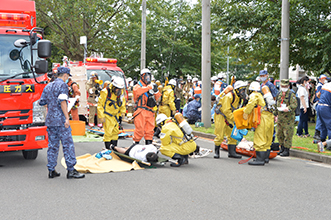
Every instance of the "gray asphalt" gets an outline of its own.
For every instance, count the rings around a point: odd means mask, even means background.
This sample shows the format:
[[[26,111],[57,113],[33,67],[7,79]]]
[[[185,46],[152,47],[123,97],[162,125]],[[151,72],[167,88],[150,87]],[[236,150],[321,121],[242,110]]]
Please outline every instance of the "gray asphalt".
[[[85,179],[69,180],[65,178],[66,170],[60,163],[62,152],[59,156],[57,170],[61,173],[61,177],[53,179],[47,179],[47,168],[46,149],[40,151],[37,159],[32,161],[24,160],[20,152],[0,153],[0,219],[107,219],[256,219],[329,219],[331,208],[329,203],[331,196],[331,191],[329,187],[331,166],[290,157],[272,159],[269,164],[261,167],[253,167],[246,164],[238,165],[239,160],[227,158],[227,152],[221,151],[221,159],[214,159],[212,153],[206,157],[197,159],[190,159],[189,164],[178,168],[170,167],[168,163],[163,167],[159,166],[155,168],[135,171],[101,174],[87,174]],[[103,146],[101,141],[91,143],[75,143],[77,156],[100,151]],[[213,149],[213,141],[198,138],[197,143],[202,147]],[[130,146],[132,139],[119,140],[119,146]],[[129,124],[124,124],[124,128],[134,128]]]

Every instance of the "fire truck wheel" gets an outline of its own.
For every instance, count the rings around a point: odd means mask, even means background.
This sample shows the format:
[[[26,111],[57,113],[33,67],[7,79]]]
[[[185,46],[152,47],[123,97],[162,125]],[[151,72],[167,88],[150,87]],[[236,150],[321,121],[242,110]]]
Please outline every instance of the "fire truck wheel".
[[[31,160],[33,160],[37,158],[38,154],[38,150],[34,150],[26,151],[24,150],[22,151],[24,159]]]

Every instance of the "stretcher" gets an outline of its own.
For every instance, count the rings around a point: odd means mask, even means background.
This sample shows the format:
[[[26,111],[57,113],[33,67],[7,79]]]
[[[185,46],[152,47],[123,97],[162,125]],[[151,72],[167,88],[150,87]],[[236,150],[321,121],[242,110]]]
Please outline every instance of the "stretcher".
[[[86,127],[86,130],[89,132],[103,136],[104,135],[104,131],[103,129]],[[132,137],[132,135],[128,133],[127,134],[124,130],[120,130],[118,136],[120,138],[128,138]]]
[[[122,160],[131,163],[135,161],[141,166],[144,167],[151,167],[152,165],[159,164],[162,166],[164,166],[169,160],[165,158],[159,157],[158,158],[158,162],[154,163],[151,163],[143,161],[140,160],[129,156],[125,154],[120,153],[116,151],[112,151]]]
[[[246,141],[244,142],[240,142],[237,147],[236,149],[236,153],[251,157],[256,157],[256,154],[254,149],[253,148],[253,142]],[[276,157],[278,152],[279,151],[271,151],[269,157],[269,159],[272,159]],[[221,145],[221,148],[227,151],[228,150],[228,146],[224,141]]]
[[[88,127],[85,129],[89,132],[100,135],[104,135],[104,133],[103,129],[97,129]]]

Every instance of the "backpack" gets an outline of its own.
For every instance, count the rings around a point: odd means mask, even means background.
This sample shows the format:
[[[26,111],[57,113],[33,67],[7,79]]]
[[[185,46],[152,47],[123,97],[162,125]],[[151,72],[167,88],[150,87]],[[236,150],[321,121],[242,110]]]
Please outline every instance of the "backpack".
[[[295,110],[295,116],[299,116],[300,114],[300,98],[296,96],[295,96],[297,101],[297,106]],[[295,95],[294,93],[292,94]]]

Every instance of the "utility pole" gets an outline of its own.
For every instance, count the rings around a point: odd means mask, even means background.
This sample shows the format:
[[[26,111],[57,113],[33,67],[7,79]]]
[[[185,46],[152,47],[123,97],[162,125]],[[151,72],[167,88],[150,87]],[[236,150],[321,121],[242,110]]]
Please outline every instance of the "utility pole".
[[[210,31],[210,0],[202,0],[202,67],[201,71],[202,79],[202,116],[201,118],[205,128],[211,127],[211,85],[210,81],[211,73],[211,48],[210,44],[211,40]]]
[[[281,47],[280,66],[280,80],[283,79],[288,79],[289,77],[288,71],[289,69],[289,42],[290,36],[289,17],[289,0],[282,0],[282,11],[281,30]]]
[[[229,45],[227,48],[227,71],[226,78],[226,82],[229,86]],[[229,42],[229,35],[228,37],[228,44]]]
[[[146,66],[146,0],[142,0],[142,25],[141,42],[141,70],[145,68]]]

